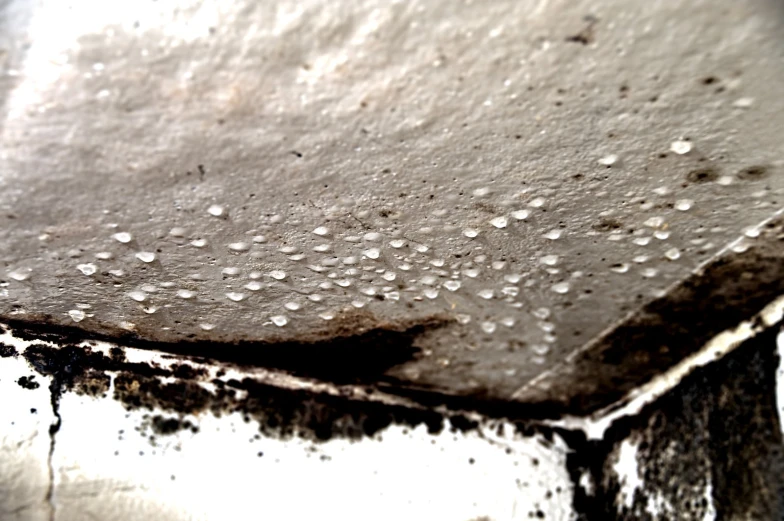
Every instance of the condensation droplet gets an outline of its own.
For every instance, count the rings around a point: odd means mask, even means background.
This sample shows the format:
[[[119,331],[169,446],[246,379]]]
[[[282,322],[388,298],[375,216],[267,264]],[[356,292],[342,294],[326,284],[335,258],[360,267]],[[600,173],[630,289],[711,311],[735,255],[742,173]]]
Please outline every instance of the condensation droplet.
[[[470,269],[465,269],[463,272],[464,275],[470,278],[475,278],[479,275],[480,271],[479,269],[475,268],[468,268]]]
[[[570,289],[570,286],[568,282],[561,282],[555,284],[551,286],[551,290],[559,294],[563,294],[567,293]]]
[[[537,197],[532,200],[528,203],[528,206],[536,208],[540,208],[544,206],[546,201],[545,200],[545,199],[541,197]]]
[[[94,274],[97,270],[97,266],[95,264],[91,263],[87,263],[85,264],[81,264],[77,265],[77,269],[85,275],[89,276]]]
[[[544,234],[543,237],[550,240],[556,240],[560,238],[562,234],[561,230],[552,230]]]
[[[244,287],[250,291],[258,291],[262,289],[262,284],[257,281],[253,280],[249,282],[244,286]]]
[[[112,237],[117,241],[124,244],[128,243],[132,240],[132,236],[130,233],[126,232],[119,232],[112,235]]]
[[[684,140],[676,140],[671,143],[670,148],[672,152],[677,154],[682,155],[689,153],[692,149],[692,143],[688,141]]]
[[[467,314],[456,314],[455,317],[456,320],[459,324],[464,325],[468,324],[471,320],[471,316]]]
[[[515,319],[512,317],[505,317],[500,320],[501,324],[507,327],[513,327],[515,323]]]
[[[149,263],[153,262],[156,258],[156,254],[152,252],[142,251],[136,253],[135,256],[137,259],[145,263]]]
[[[508,219],[504,216],[493,218],[490,222],[491,225],[499,229],[502,229],[507,227],[508,223]]]
[[[659,240],[665,240],[669,238],[670,234],[670,232],[665,230],[658,230],[654,232],[653,236]]]
[[[133,300],[139,302],[144,302],[147,298],[147,294],[143,291],[135,290],[130,292],[129,291],[128,296]]]
[[[73,309],[68,311],[68,314],[73,321],[76,322],[81,322],[85,317],[86,316],[84,312],[78,309]]]
[[[190,244],[194,247],[198,248],[202,248],[206,246],[208,242],[204,239],[195,239],[190,242]]]
[[[451,280],[444,282],[443,287],[452,292],[457,291],[461,286],[461,282],[456,280]]]
[[[629,268],[629,265],[625,263],[619,263],[621,264],[616,264],[610,267],[611,271],[618,273],[624,273],[628,272]]]
[[[496,329],[496,324],[495,322],[487,321],[483,321],[481,324],[481,328],[485,333],[490,334],[494,333]]]
[[[288,324],[288,319],[286,316],[282,315],[277,315],[270,317],[270,319],[274,325],[278,327],[282,327]]]
[[[280,270],[274,270],[269,273],[270,277],[276,280],[284,280],[287,276],[287,275],[284,271]]]
[[[653,228],[657,228],[661,227],[664,223],[664,219],[661,217],[656,216],[658,217],[652,217],[648,219],[644,222],[644,225]]]
[[[518,274],[508,274],[504,276],[504,280],[509,283],[513,284],[517,284],[522,278],[522,275]]]
[[[251,245],[245,242],[235,242],[229,244],[228,247],[231,251],[236,252],[245,252],[249,250]]]
[[[488,300],[493,298],[494,294],[494,290],[490,289],[481,289],[477,294],[478,297]]]
[[[214,324],[208,323],[201,323],[200,326],[201,329],[207,331],[213,330],[216,326]]]
[[[364,256],[370,259],[374,260],[379,258],[380,254],[380,250],[377,248],[372,248],[365,250],[362,252]]]
[[[187,231],[185,228],[181,227],[175,227],[170,230],[169,234],[174,237],[183,237],[187,235]]]
[[[226,297],[230,300],[237,302],[244,300],[245,296],[243,293],[235,292],[226,292]]]
[[[693,200],[687,199],[682,199],[675,202],[675,209],[679,210],[680,211],[687,211],[691,209],[694,202]]]
[[[179,298],[186,299],[190,299],[194,297],[195,296],[195,292],[187,289],[179,289],[176,293],[176,294]]]
[[[615,154],[610,154],[608,155],[603,157],[598,160],[598,163],[605,166],[611,166],[617,162],[619,157]]]
[[[479,233],[477,230],[468,228],[470,229],[464,229],[462,233],[465,237],[469,238],[473,238],[477,237]]]
[[[759,237],[760,233],[760,232],[759,228],[755,227],[751,227],[744,230],[744,235],[747,237],[751,238],[755,238]]]
[[[438,289],[432,288],[428,288],[423,291],[423,294],[429,299],[434,299],[438,297],[439,293]]]
[[[330,231],[327,227],[321,226],[314,229],[312,233],[319,236],[325,236],[329,235]]]
[[[733,102],[733,107],[738,108],[746,109],[751,107],[754,103],[754,98],[748,97],[742,97]]]
[[[301,307],[300,303],[294,302],[288,302],[284,304],[284,307],[288,310],[292,311],[296,311],[300,309]]]
[[[368,232],[363,236],[364,240],[372,242],[377,242],[381,240],[382,239],[382,235],[380,233],[376,232]]]
[[[644,263],[648,261],[650,257],[646,255],[638,255],[640,256],[636,256],[631,260],[636,263]]]
[[[393,248],[397,249],[401,248],[405,245],[405,241],[400,239],[396,239],[390,241],[389,245]]]
[[[680,251],[676,248],[671,248],[665,252],[664,256],[670,260],[676,260],[681,257]]]
[[[546,255],[540,258],[540,263],[550,266],[554,266],[558,263],[559,257],[556,255]]]
[[[331,320],[335,318],[335,314],[332,312],[323,312],[318,315],[321,319],[328,321]]]
[[[217,205],[211,205],[207,210],[209,214],[215,217],[219,217],[223,216],[225,212],[225,208],[223,206]]]
[[[105,252],[98,252],[94,255],[96,259],[103,260],[110,260],[114,258],[114,257],[113,253],[103,251]]]
[[[640,246],[645,246],[649,244],[650,242],[650,237],[638,237],[634,239],[633,238],[633,243]]]
[[[527,219],[530,215],[530,211],[525,209],[521,210],[517,210],[512,212],[511,215],[514,219],[519,220],[523,220]]]
[[[643,277],[648,278],[652,278],[656,276],[658,272],[655,268],[647,268],[641,271],[641,273]]]

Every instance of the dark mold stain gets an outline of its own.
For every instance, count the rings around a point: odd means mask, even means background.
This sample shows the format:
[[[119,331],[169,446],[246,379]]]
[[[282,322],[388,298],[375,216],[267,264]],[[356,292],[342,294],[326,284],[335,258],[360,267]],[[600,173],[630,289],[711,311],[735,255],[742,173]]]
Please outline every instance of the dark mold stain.
[[[18,354],[15,348],[12,346],[0,343],[0,358],[16,357]]]
[[[712,488],[712,502],[718,519],[784,519],[784,449],[775,396],[776,372],[779,362],[775,347],[778,328],[772,327],[757,335],[720,360],[694,371],[669,393],[644,408],[640,414],[620,420],[612,425],[601,441],[588,441],[581,433],[561,432],[572,450],[567,457],[567,466],[574,483],[578,483],[584,472],[589,474],[596,490],[590,494],[580,487],[575,488],[574,506],[581,519],[654,520],[647,508],[649,497],[660,497],[672,505],[679,519],[703,519],[708,507],[703,495],[709,483]],[[638,445],[637,461],[644,485],[635,492],[631,507],[621,504],[621,481],[613,469],[619,446],[626,438]]]
[[[704,183],[713,182],[717,180],[719,176],[719,173],[717,169],[710,167],[706,167],[693,170],[688,173],[686,177],[689,182],[696,183]]]
[[[747,167],[737,173],[737,177],[742,180],[754,181],[766,178],[769,174],[769,170],[768,166],[758,165]]]
[[[151,418],[150,425],[153,432],[158,435],[167,436],[183,430],[189,430],[192,432],[198,432],[198,427],[188,420],[186,420],[176,417],[165,417],[160,415],[156,415]]]
[[[588,15],[583,18],[586,24],[582,30],[575,34],[565,38],[565,42],[578,43],[584,45],[588,45],[595,41],[595,27],[599,19],[591,15]]]
[[[25,389],[31,390],[38,389],[41,385],[33,379],[35,379],[35,375],[30,376],[22,376],[17,380],[17,384],[21,387]]]

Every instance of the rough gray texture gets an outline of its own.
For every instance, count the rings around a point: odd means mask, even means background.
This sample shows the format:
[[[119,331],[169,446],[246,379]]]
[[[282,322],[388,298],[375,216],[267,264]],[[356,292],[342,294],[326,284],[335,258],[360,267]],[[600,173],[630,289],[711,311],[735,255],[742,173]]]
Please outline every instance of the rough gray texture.
[[[779,130],[784,124],[782,14],[779,3],[718,1],[646,3],[620,1],[454,2],[389,3],[367,2],[238,2],[220,6],[140,4],[125,11],[78,4],[69,10],[56,3],[33,13],[22,66],[5,104],[0,155],[0,260],[4,267],[0,318],[71,325],[112,336],[127,331],[151,341],[304,341],[447,319],[450,325],[420,335],[421,356],[388,372],[407,385],[451,393],[480,393],[503,399],[643,304],[661,296],[724,245],[781,207],[783,165]],[[686,139],[693,147],[685,155],[670,151],[671,142]],[[118,231],[132,234],[127,244],[112,238]],[[136,257],[141,251],[156,254],[149,264]]]

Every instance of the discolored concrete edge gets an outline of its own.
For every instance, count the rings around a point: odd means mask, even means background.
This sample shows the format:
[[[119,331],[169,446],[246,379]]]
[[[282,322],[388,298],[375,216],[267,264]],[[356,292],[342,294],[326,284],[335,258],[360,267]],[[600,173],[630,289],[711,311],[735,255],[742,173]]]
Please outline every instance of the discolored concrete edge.
[[[47,316],[6,322],[14,335],[25,340],[43,340],[62,345],[94,340],[246,367],[258,367],[282,371],[290,375],[338,384],[361,384],[376,387],[389,394],[402,396],[428,408],[438,407],[479,412],[488,416],[525,420],[589,415],[623,400],[628,394],[697,352],[711,339],[726,329],[754,316],[767,304],[784,292],[784,218],[779,216],[761,226],[759,236],[738,248],[729,248],[661,298],[647,305],[607,332],[571,355],[562,363],[521,388],[513,397],[501,396],[493,388],[481,388],[468,394],[456,395],[391,376],[390,371],[422,358],[423,352],[416,342],[424,334],[438,334],[451,323],[448,316],[433,316],[414,321],[383,321],[372,315],[360,313],[341,316],[330,329],[291,341],[217,343],[197,342],[170,343],[150,341],[126,330],[87,332],[79,328],[56,325]]]
[[[696,370],[665,396],[644,408],[638,415],[627,417],[613,424],[601,440],[587,440],[581,433],[563,431],[573,450],[567,461],[574,482],[585,485],[576,489],[575,508],[583,520],[613,519],[649,521],[674,518],[688,520],[717,519],[784,519],[784,490],[780,479],[784,472],[784,445],[776,401],[776,372],[780,362],[775,346],[781,323],[752,338],[721,360]],[[634,464],[631,469],[618,464],[623,459]]]

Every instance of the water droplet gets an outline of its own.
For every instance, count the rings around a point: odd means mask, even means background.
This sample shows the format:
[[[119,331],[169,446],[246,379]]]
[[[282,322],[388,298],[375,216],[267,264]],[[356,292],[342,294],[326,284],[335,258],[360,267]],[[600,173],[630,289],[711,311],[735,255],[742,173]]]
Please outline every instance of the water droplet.
[[[608,155],[603,157],[598,160],[598,163],[605,166],[611,166],[615,164],[618,160],[619,159],[617,155],[615,154],[610,154]]]
[[[496,329],[496,323],[489,321],[483,321],[481,324],[481,328],[485,333],[490,334],[494,333]]]
[[[657,228],[661,227],[664,223],[664,219],[661,217],[656,216],[658,217],[652,217],[648,219],[644,222],[644,225],[653,228]]]
[[[158,308],[154,306],[147,306],[142,308],[143,312],[144,312],[147,314],[154,314],[156,311],[157,313]]]
[[[456,320],[459,324],[464,325],[468,324],[471,320],[471,316],[467,314],[456,314],[455,317]]]
[[[533,352],[540,356],[545,355],[550,351],[550,347],[546,344],[535,344],[531,346],[531,348]]]
[[[554,266],[558,263],[559,257],[556,255],[546,255],[540,258],[540,263],[550,266]]]
[[[320,226],[313,230],[312,234],[313,233],[319,236],[326,236],[330,234],[330,230],[324,226]]]
[[[258,291],[262,289],[262,284],[259,282],[254,280],[249,282],[244,286],[244,287],[250,291]]]
[[[295,254],[295,255],[288,256],[289,260],[297,262],[305,259],[305,255],[303,254]]]
[[[109,274],[116,277],[123,277],[125,274],[124,270],[120,269],[114,269],[108,271]]]
[[[287,275],[284,271],[278,270],[274,270],[269,273],[270,277],[276,280],[284,280],[287,276]]]
[[[563,294],[567,293],[570,289],[570,286],[568,282],[561,282],[555,284],[551,286],[551,290],[559,294]]]
[[[560,238],[562,234],[561,230],[559,230],[555,229],[548,232],[543,235],[544,238],[551,240],[556,240]]]
[[[132,236],[130,233],[126,232],[119,232],[112,235],[112,237],[117,241],[124,244],[128,243],[132,240]]]
[[[670,235],[669,231],[662,230],[658,230],[653,233],[654,237],[660,240],[664,240],[668,239]]]
[[[215,217],[219,217],[223,216],[225,212],[225,208],[223,206],[217,205],[211,205],[207,210],[209,214]]]
[[[503,295],[514,298],[514,297],[518,296],[519,292],[519,288],[515,286],[504,286],[501,291]]]
[[[681,255],[678,249],[676,248],[671,248],[665,252],[664,256],[670,260],[677,260]]]
[[[144,291],[136,290],[135,290],[130,292],[129,291],[128,295],[131,299],[136,301],[139,302],[143,302],[147,299],[147,295]]]
[[[367,304],[367,300],[365,299],[359,300],[361,299],[351,300],[351,305],[356,308],[362,308]]]
[[[668,195],[671,191],[668,187],[664,186],[660,187],[656,187],[653,191],[656,195],[663,196]]]
[[[214,324],[208,323],[201,323],[200,326],[201,329],[207,331],[213,330],[216,326]]]
[[[718,178],[716,182],[720,185],[723,186],[728,186],[734,183],[734,180],[732,176],[728,176],[726,175]]]
[[[693,200],[687,199],[682,199],[675,202],[675,209],[679,210],[680,211],[686,211],[690,210],[694,202]]]
[[[480,271],[478,268],[471,268],[463,270],[463,274],[468,277],[471,278],[475,278],[479,275]]]
[[[494,294],[494,290],[490,289],[481,289],[477,294],[478,297],[488,300],[493,298]]]
[[[341,287],[347,287],[351,285],[351,281],[346,279],[339,279],[341,280],[336,280],[335,283],[336,284]]]
[[[482,188],[478,188],[473,191],[473,195],[477,197],[482,197],[486,196],[490,193],[490,189],[486,187],[480,187]]]
[[[759,228],[755,227],[751,227],[744,230],[744,235],[747,237],[751,238],[755,238],[759,237],[760,233],[760,232]]]
[[[658,272],[655,268],[647,268],[641,271],[641,273],[643,277],[648,278],[652,278],[656,276]]]
[[[89,276],[94,274],[97,270],[97,266],[95,264],[91,263],[87,263],[85,264],[81,264],[77,265],[77,269],[85,275]]]
[[[249,250],[251,245],[245,242],[235,242],[229,244],[228,247],[231,251],[236,252],[245,252]]]
[[[650,237],[638,237],[634,239],[633,238],[633,243],[637,245],[644,246],[648,245],[650,242]]]
[[[84,320],[85,316],[86,316],[84,312],[78,309],[68,310],[68,314],[73,321],[78,323]]]
[[[419,282],[424,285],[433,285],[436,283],[437,279],[435,276],[427,275],[419,279]]]
[[[195,292],[187,289],[179,289],[176,293],[176,294],[179,298],[186,299],[190,299],[194,297],[195,296]]]
[[[507,327],[513,327],[515,323],[515,319],[512,317],[505,317],[500,320],[501,324]]]
[[[351,256],[347,257],[345,257],[340,261],[345,265],[354,265],[358,263],[359,259],[355,256]]]
[[[181,227],[175,227],[170,230],[169,234],[174,237],[183,237],[187,235],[187,231],[185,228]]]
[[[517,284],[522,278],[522,275],[518,274],[508,274],[504,276],[504,280],[509,283],[513,284]]]
[[[400,300],[400,293],[397,291],[386,291],[384,295],[385,300],[396,301]]]
[[[378,259],[380,255],[380,250],[377,248],[369,248],[371,249],[364,250],[363,253],[364,256],[370,259]]]
[[[205,247],[208,243],[205,239],[196,239],[192,241],[189,243],[196,248],[201,248]]]
[[[245,296],[243,293],[235,292],[227,292],[226,295],[227,298],[235,302],[239,302],[243,300],[244,300]]]
[[[733,107],[738,108],[746,109],[751,107],[754,103],[754,98],[748,97],[742,97],[733,102]]]
[[[423,294],[429,299],[434,299],[438,297],[439,293],[438,289],[432,288],[428,288],[423,291]]]
[[[688,141],[684,140],[677,140],[672,142],[670,146],[670,150],[674,153],[682,155],[689,153],[692,149],[692,143]]]
[[[530,211],[525,209],[521,210],[513,211],[511,214],[512,217],[517,220],[523,220],[527,219],[530,215]]]
[[[644,263],[648,261],[649,260],[649,256],[645,255],[638,255],[640,256],[636,256],[631,260],[636,263]]]
[[[401,248],[405,245],[405,241],[401,239],[396,239],[390,241],[389,245],[393,248],[397,249]]]
[[[504,216],[493,218],[490,222],[491,225],[499,229],[502,229],[507,227],[508,223],[508,219]]]
[[[301,307],[300,303],[294,302],[288,302],[284,304],[284,307],[288,310],[292,311],[296,311],[300,309]]]
[[[270,319],[274,325],[278,327],[282,327],[288,324],[288,318],[284,315],[275,315],[270,318]]]
[[[376,242],[381,240],[382,239],[382,235],[380,233],[376,232],[369,232],[364,235],[364,240],[372,242]]]
[[[616,264],[610,267],[611,271],[613,271],[617,273],[624,273],[628,272],[629,268],[629,265],[625,263],[619,263],[621,264]]]
[[[457,291],[461,286],[461,285],[460,281],[454,280],[450,280],[445,282],[444,281],[443,287],[452,292]]]
[[[528,202],[528,206],[536,208],[540,208],[544,206],[546,202],[545,198],[540,197],[538,197]]]
[[[463,235],[468,238],[473,238],[477,237],[479,233],[477,230],[468,228],[470,229],[464,229],[463,231]]]
[[[329,312],[323,312],[318,315],[321,319],[328,321],[334,319],[336,315],[332,312],[327,311]]]
[[[143,262],[148,263],[149,263],[153,262],[156,258],[156,254],[152,252],[143,251],[135,253],[135,257],[139,260]]]

